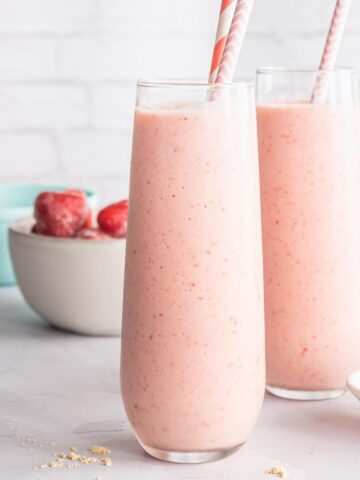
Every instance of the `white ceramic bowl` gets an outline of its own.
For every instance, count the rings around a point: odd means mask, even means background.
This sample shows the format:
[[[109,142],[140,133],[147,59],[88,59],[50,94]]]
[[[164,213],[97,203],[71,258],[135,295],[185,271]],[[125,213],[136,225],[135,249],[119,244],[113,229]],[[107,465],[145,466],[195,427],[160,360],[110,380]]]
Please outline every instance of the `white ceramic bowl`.
[[[92,240],[74,239],[60,239],[30,233],[34,222],[32,218],[14,222],[9,229],[10,248],[12,260],[18,284],[29,306],[39,315],[56,327],[83,334],[94,335],[119,335],[121,328],[123,284],[125,257],[125,239]]]
[[[347,381],[347,385],[351,393],[360,400],[360,370],[357,370],[352,373],[349,376]]]

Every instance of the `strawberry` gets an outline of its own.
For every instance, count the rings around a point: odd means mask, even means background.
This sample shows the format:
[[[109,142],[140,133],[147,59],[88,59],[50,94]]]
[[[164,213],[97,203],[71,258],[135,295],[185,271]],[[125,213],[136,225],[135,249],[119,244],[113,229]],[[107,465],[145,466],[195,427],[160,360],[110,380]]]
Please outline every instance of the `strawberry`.
[[[85,219],[84,223],[81,228],[87,229],[91,229],[93,225],[92,212],[90,207],[88,205],[88,210]],[[71,194],[80,196],[87,200],[86,193],[81,190],[74,189],[70,189],[63,192],[65,193],[69,193]]]
[[[87,208],[87,212],[85,218],[84,224],[82,226],[83,229],[92,229],[93,225],[93,221],[91,208],[88,205]]]
[[[118,238],[122,238],[126,237],[127,230],[128,208],[128,200],[124,200],[114,204],[109,205],[99,212],[97,219],[100,228],[105,232],[111,236]]]
[[[40,193],[35,202],[35,210],[34,214],[36,221],[36,232],[43,235],[58,237],[73,237],[83,225],[87,216],[88,208],[85,195],[81,195],[71,192],[47,192]]]

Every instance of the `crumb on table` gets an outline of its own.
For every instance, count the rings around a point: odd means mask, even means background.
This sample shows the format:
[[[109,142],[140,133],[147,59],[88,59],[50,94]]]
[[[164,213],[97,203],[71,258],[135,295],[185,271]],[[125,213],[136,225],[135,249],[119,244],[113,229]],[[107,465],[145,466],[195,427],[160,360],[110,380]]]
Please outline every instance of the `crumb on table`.
[[[112,452],[109,449],[103,446],[97,445],[92,445],[89,449],[90,452],[94,454],[101,455],[108,455]]]
[[[286,478],[286,470],[282,467],[278,467],[274,466],[276,467],[272,467],[266,471],[267,474],[276,476],[280,478]]]
[[[51,468],[51,469],[64,467],[68,468],[72,468],[76,467],[81,464],[99,464],[109,468],[112,464],[112,461],[110,457],[104,455],[108,455],[111,453],[108,448],[97,445],[93,445],[87,450],[95,455],[99,455],[98,457],[94,456],[82,455],[77,452],[77,447],[70,447],[70,452],[66,453],[62,452],[57,454],[53,454],[54,460],[47,464],[42,464],[36,468],[44,469]]]

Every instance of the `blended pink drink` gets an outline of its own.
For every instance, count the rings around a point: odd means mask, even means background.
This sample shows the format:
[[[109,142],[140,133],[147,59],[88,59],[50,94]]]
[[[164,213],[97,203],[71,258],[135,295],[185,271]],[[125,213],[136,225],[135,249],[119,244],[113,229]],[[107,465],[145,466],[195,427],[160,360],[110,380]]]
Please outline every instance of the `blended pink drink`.
[[[244,83],[225,88],[225,98],[206,102],[206,87],[202,85],[160,85],[153,87],[169,97],[192,90],[205,101],[196,103],[150,105],[145,98],[152,85],[139,86],[139,97],[142,101],[135,114],[126,263],[122,344],[122,393],[128,417],[136,435],[145,449],[156,457],[173,461],[196,462],[219,458],[231,452],[245,442],[256,421],[263,399],[265,379],[264,362],[263,301],[261,237],[255,114],[250,87]]]
[[[358,142],[354,131],[356,124],[356,108],[351,104],[277,103],[264,105],[260,102],[257,110],[262,202],[265,285],[267,380],[269,391],[279,395],[294,398],[325,398],[341,393],[346,387],[347,376],[360,366],[360,170]]]

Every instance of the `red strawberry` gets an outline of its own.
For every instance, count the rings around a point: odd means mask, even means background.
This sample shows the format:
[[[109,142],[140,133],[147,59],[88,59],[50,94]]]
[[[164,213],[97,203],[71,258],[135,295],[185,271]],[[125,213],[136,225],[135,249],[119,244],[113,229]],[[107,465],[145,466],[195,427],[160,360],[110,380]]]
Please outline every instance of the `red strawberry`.
[[[84,223],[81,228],[87,229],[91,229],[93,224],[92,213],[91,209],[92,208],[88,207],[88,211],[86,215]],[[63,193],[69,193],[75,195],[81,196],[82,197],[87,201],[86,193],[80,190],[73,189],[69,189],[71,190],[67,190]]]
[[[87,208],[87,212],[85,218],[84,224],[82,226],[83,229],[91,229],[93,225],[92,212],[90,207],[88,205]]]
[[[126,237],[127,230],[128,208],[128,200],[123,200],[123,201],[110,205],[106,207],[100,211],[97,218],[100,228],[105,232],[113,237],[120,238]]]
[[[80,195],[69,192],[43,192],[37,198],[35,202],[35,210],[34,214],[36,221],[36,232],[40,234],[57,237],[73,237],[81,228],[84,223],[87,213],[88,208],[85,196]]]
[[[77,238],[89,240],[97,240],[110,239],[111,237],[104,232],[97,228],[84,228],[77,232],[76,237]]]

